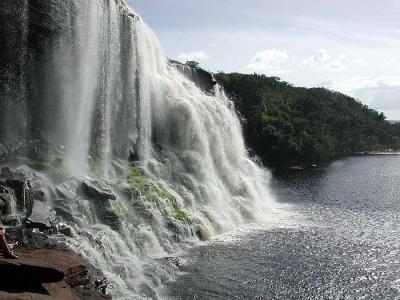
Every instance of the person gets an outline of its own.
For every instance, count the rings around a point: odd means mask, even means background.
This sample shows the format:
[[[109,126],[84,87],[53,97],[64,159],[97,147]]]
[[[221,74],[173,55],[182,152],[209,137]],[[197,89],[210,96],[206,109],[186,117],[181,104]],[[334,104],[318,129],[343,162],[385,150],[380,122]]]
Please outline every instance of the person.
[[[9,245],[6,240],[6,235],[5,228],[0,225],[0,249],[1,247],[4,251],[4,255],[6,258],[10,258],[17,259],[18,257],[13,251],[14,244]]]

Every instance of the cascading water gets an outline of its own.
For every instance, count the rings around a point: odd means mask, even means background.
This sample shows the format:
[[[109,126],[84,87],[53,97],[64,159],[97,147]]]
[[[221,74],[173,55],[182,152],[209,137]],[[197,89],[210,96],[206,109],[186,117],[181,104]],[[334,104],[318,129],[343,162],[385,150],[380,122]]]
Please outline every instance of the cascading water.
[[[74,208],[74,236],[65,241],[70,247],[104,272],[111,284],[111,293],[118,298],[132,299],[132,295],[153,296],[160,282],[168,277],[171,271],[160,259],[182,248],[182,245],[232,229],[238,225],[268,217],[272,203],[267,187],[269,175],[247,156],[239,122],[232,104],[217,84],[213,95],[204,92],[182,74],[175,66],[168,63],[155,36],[141,20],[120,1],[104,0],[80,0],[22,1],[6,0],[0,7],[7,30],[15,32],[18,36],[3,42],[1,53],[14,53],[17,58],[1,62],[1,83],[0,142],[8,149],[39,141],[41,149],[33,154],[31,148],[21,147],[17,155],[41,157],[61,154],[68,174],[76,176],[62,184],[63,189],[74,190],[82,177],[95,175],[118,192],[117,200],[108,202],[107,211],[119,220],[117,228],[103,221],[97,212],[102,203],[76,198],[69,205]],[[127,162],[135,160],[135,166]]]

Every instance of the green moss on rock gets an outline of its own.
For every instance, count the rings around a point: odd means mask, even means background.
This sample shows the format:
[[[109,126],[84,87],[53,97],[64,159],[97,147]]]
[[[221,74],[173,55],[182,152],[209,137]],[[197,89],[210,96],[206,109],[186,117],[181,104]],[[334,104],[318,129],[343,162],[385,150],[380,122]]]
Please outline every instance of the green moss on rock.
[[[20,164],[24,164],[35,170],[47,173],[51,176],[58,177],[66,177],[67,173],[64,167],[63,162],[63,158],[59,156],[50,156],[42,160],[33,160],[29,158],[25,157],[18,157],[16,161]]]
[[[143,195],[143,200],[148,201],[153,201],[159,198],[163,199],[169,202],[174,212],[174,217],[181,222],[187,224],[191,224],[191,221],[186,212],[181,209],[178,204],[176,197],[163,188],[156,184],[150,181],[145,175],[143,171],[140,167],[133,165],[129,166],[128,182],[131,182],[134,186],[127,188],[125,188],[125,192],[132,198],[136,198]]]

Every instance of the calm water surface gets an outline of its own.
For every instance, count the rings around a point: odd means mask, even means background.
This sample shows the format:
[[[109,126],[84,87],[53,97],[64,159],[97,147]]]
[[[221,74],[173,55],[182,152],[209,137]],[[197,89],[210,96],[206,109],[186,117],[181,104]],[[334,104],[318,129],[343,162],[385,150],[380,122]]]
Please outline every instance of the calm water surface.
[[[175,278],[167,283],[163,292],[166,298],[176,299],[400,299],[400,220],[399,216],[400,202],[400,156],[376,156],[355,157],[335,162],[326,168],[297,172],[274,178],[270,186],[282,208],[280,221],[260,226],[250,226],[239,231],[195,247],[180,255],[180,272]]]

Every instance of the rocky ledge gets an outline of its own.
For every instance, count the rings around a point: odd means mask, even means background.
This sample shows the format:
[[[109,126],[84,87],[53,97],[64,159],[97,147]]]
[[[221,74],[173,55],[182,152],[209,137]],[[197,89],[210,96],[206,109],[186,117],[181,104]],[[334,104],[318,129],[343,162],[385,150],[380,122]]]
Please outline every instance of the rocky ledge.
[[[106,294],[107,281],[102,276],[101,272],[84,262],[74,254],[69,252],[58,245],[53,243],[41,233],[37,233],[36,237],[26,245],[21,246],[16,249],[18,255],[18,259],[12,259],[6,258],[0,254],[0,300],[23,299],[111,299],[111,296]]]
[[[25,299],[111,299],[111,296],[105,294],[105,290],[107,283],[105,279],[101,280],[98,272],[75,256],[65,250],[57,249],[34,249],[24,246],[18,249],[18,259],[11,259],[0,256],[0,300]],[[55,245],[48,245],[49,248]]]
[[[72,256],[59,250],[43,249],[37,250],[27,250],[18,253],[18,259],[12,259],[0,258],[0,291],[0,299],[81,299],[80,294],[72,288],[85,284],[87,280],[88,270],[87,266]]]
[[[194,61],[189,61],[184,64],[174,60],[169,60],[169,64],[175,67],[185,76],[190,80],[194,82],[197,86],[199,88],[204,92],[210,94],[214,94],[214,88],[217,83],[213,75],[209,72],[199,67],[198,63]]]
[[[86,263],[76,254],[69,249],[65,243],[65,237],[71,236],[71,227],[63,221],[63,217],[58,215],[58,211],[50,207],[48,202],[49,192],[46,187],[35,182],[34,177],[29,178],[5,166],[0,173],[0,222],[6,229],[6,236],[8,243],[15,241],[14,249],[19,258],[15,259],[5,258],[3,254],[4,249],[0,249],[0,299],[112,299],[106,293],[107,281],[101,271]],[[105,194],[111,197],[111,192],[107,190],[103,191],[97,182],[87,180],[82,184],[87,192],[103,199]],[[54,193],[66,196],[68,190],[64,190],[62,185]]]

